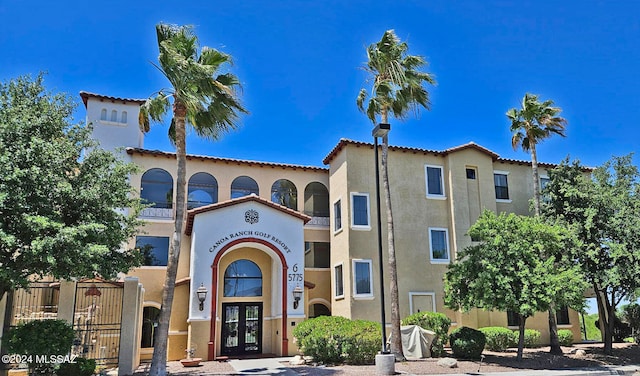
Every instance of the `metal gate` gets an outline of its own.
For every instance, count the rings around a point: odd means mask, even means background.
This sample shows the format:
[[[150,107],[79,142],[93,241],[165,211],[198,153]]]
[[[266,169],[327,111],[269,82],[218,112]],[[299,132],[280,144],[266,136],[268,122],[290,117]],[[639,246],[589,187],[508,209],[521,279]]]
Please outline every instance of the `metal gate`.
[[[24,289],[19,289],[14,291],[11,297],[12,302],[11,309],[11,318],[9,324],[12,327],[19,324],[37,320],[52,319],[57,319],[59,293],[59,289],[52,286],[51,282],[31,282],[28,290]]]
[[[86,358],[95,359],[98,365],[115,366],[118,362],[122,316],[123,287],[120,283],[98,282],[77,282],[74,312],[74,329],[76,333],[73,345],[73,353]]]

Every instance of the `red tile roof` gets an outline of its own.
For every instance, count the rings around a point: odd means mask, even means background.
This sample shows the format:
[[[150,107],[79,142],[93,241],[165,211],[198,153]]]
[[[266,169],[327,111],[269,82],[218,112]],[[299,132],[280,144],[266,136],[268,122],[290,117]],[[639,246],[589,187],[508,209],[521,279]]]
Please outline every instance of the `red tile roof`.
[[[490,150],[479,145],[473,142],[469,142],[469,143],[440,151],[419,148],[389,145],[389,150],[394,151],[409,152],[415,154],[425,154],[423,155],[431,154],[439,156],[443,156],[458,151],[471,148],[475,149],[492,157],[493,161],[499,159],[499,155]],[[334,157],[347,145],[354,145],[358,147],[364,146],[373,149],[373,143],[355,141],[343,138],[339,142],[329,153],[323,160],[323,164],[329,164]]]
[[[251,195],[233,199],[209,205],[188,210],[187,215],[187,219],[185,231],[185,234],[190,236],[192,232],[194,220],[196,215],[199,214],[242,203],[251,201],[259,203],[300,219],[306,224],[307,222],[311,220],[311,217],[307,215],[267,200],[252,193]]]
[[[441,151],[418,148],[389,145],[389,150],[393,151],[408,152],[415,154],[430,154],[438,156],[443,156],[463,150],[468,149],[474,149],[490,156],[494,162],[522,165],[531,165],[530,161],[510,159],[501,158],[498,154],[484,147],[473,142],[469,142],[469,143],[446,149]],[[357,147],[365,147],[373,149],[373,143],[349,140],[342,138],[339,142],[329,153],[322,162],[326,165],[330,163],[342,149],[348,145],[353,145]],[[550,168],[554,168],[558,164],[539,162],[539,167]],[[586,172],[592,171],[593,168],[585,167]]]
[[[280,163],[245,160],[199,155],[187,155],[187,159],[191,160],[212,161],[220,162],[228,164],[242,164],[252,166],[277,168],[290,169],[296,170],[300,169],[304,171],[311,171],[328,172],[328,169],[323,167],[308,166]],[[165,152],[157,150],[151,150],[127,147],[126,152],[131,155],[135,154],[146,155],[157,157],[164,157],[172,159],[175,159],[176,155],[175,153]]]
[[[96,98],[102,101],[120,102],[125,103],[136,103],[140,105],[146,102],[146,99],[121,98],[117,97],[101,95],[84,91],[80,91],[80,95],[86,108],[87,104],[89,98]]]

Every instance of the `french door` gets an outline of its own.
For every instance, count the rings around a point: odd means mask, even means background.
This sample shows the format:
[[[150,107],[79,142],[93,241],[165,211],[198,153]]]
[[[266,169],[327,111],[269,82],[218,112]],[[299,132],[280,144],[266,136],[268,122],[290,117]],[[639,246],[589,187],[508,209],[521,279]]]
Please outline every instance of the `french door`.
[[[223,314],[222,321],[222,343],[221,354],[226,355],[260,354],[262,351],[262,303],[222,303]]]

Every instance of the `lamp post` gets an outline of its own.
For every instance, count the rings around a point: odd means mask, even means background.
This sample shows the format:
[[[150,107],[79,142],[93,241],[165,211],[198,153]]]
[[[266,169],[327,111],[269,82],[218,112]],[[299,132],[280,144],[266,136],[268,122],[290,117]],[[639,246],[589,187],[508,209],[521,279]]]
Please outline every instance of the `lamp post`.
[[[386,136],[390,130],[390,124],[380,123],[373,129],[372,134],[374,141],[374,152],[375,174],[376,194],[377,216],[377,238],[378,248],[379,270],[380,292],[380,307],[382,338],[382,347],[381,354],[389,354],[387,347],[385,307],[383,271],[384,273],[383,262],[383,250],[381,224],[380,179],[378,156],[378,138]]]

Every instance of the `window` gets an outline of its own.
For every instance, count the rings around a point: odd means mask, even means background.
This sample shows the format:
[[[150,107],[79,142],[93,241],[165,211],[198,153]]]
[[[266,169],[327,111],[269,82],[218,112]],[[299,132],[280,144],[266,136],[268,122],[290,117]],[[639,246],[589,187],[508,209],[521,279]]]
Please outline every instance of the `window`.
[[[286,207],[290,209],[297,210],[297,189],[294,183],[286,179],[280,179],[275,182],[272,186],[271,191],[271,198],[272,202],[279,204]]]
[[[116,110],[112,110],[111,112],[111,116],[110,121],[113,122],[117,122],[117,112]]]
[[[443,228],[429,228],[429,234],[431,262],[434,263],[448,263],[450,260],[448,242],[448,230]]]
[[[342,229],[341,207],[341,200],[339,200],[334,203],[334,232],[336,232]]]
[[[340,298],[344,297],[343,275],[343,267],[342,263],[334,266],[335,298]]]
[[[559,307],[556,311],[556,320],[558,325],[570,325],[570,322],[568,308],[567,306],[562,306],[564,307]]]
[[[466,175],[467,179],[474,180],[476,179],[476,170],[473,168],[466,168]]]
[[[443,168],[440,166],[434,166],[426,165],[425,168],[426,177],[427,197],[436,198],[444,198]]]
[[[143,255],[143,266],[167,266],[169,246],[169,237],[141,236],[136,236],[136,247]]]
[[[365,296],[368,297],[373,296],[373,283],[371,274],[372,268],[372,264],[371,260],[353,260],[353,273],[354,295],[356,297],[361,297]]]
[[[232,183],[231,188],[231,199],[247,196],[253,193],[254,194],[259,195],[259,190],[258,185],[255,180],[247,176],[240,176],[235,179]]]
[[[507,313],[507,325],[510,326],[519,326],[519,317],[517,313],[513,311],[508,310]]]
[[[351,216],[351,224],[352,228],[357,229],[370,229],[369,206],[369,195],[365,193],[351,193],[351,207],[352,211]]]
[[[100,120],[105,121],[107,120],[107,112],[106,108],[103,108],[101,111]]]
[[[262,274],[260,269],[254,262],[244,259],[243,259],[232,262],[226,269],[224,275],[224,297],[257,297],[262,296]]]
[[[329,194],[327,189],[324,184],[317,182],[312,182],[305,187],[304,196],[304,213],[313,217],[329,217]]]
[[[127,123],[127,113],[126,111],[122,111],[121,116],[121,123]]]
[[[494,172],[494,179],[496,199],[499,200],[509,200],[509,195],[508,182],[507,177],[508,173],[504,172]]]
[[[541,176],[540,179],[540,187],[541,191],[544,190],[550,181],[550,178],[546,176]]]
[[[172,208],[173,190],[173,180],[170,174],[165,170],[157,168],[153,168],[144,173],[141,179],[141,191],[140,196],[144,203],[151,204],[156,208]]]
[[[158,319],[160,312],[159,308],[148,306],[143,308],[143,321],[142,325],[141,348],[152,348],[154,345],[154,334],[155,330],[158,325]]]
[[[330,268],[330,243],[326,242],[305,242],[305,267],[312,268]]]
[[[215,203],[218,201],[218,187],[217,180],[211,175],[207,173],[201,172],[191,176],[188,183],[188,196],[187,203],[188,209],[191,209]]]

